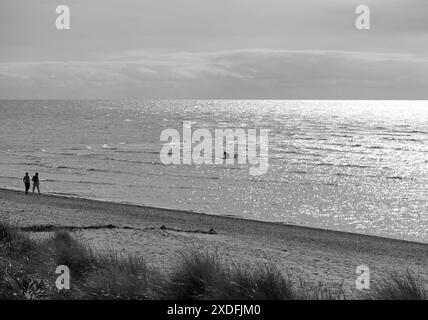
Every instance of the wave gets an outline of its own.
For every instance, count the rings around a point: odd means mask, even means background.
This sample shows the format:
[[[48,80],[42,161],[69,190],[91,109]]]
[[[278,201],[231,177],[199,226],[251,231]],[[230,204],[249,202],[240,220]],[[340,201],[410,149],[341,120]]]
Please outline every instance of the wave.
[[[289,172],[289,173],[304,174],[308,174],[308,172],[303,170],[292,170],[287,172]]]
[[[57,153],[52,153],[55,154],[65,156],[74,156],[78,155],[77,153],[69,152],[61,152]]]
[[[339,164],[335,166],[342,167],[357,168],[371,168],[371,166],[367,165],[363,165],[347,164]]]
[[[56,166],[55,168],[60,169],[73,169],[75,170],[80,168],[73,167],[61,165],[60,166]]]
[[[404,178],[400,176],[389,176],[387,177],[386,178],[386,179],[401,180],[405,179]]]
[[[329,182],[327,183],[323,183],[324,185],[329,186],[333,186],[337,187],[338,185],[338,183],[333,183]]]
[[[100,169],[94,168],[90,168],[86,169],[86,171],[91,172],[100,172],[111,173],[115,173],[119,174],[126,173],[124,174],[133,173],[131,172],[119,170]]]
[[[428,132],[427,131],[415,130],[391,130],[391,132],[398,133],[415,134],[428,134]]]
[[[58,182],[62,184],[66,183],[67,184],[76,184],[95,185],[117,185],[117,184],[110,182],[102,182],[83,180],[77,181],[69,180],[51,179],[41,179],[41,182],[49,182],[54,183]]]
[[[160,162],[150,161],[137,160],[127,159],[120,159],[108,157],[103,157],[102,160],[113,161],[130,163],[141,164],[145,164],[160,165],[164,165],[164,164]]]
[[[367,154],[367,152],[357,151],[352,151],[344,149],[345,150],[335,149],[328,148],[316,147],[306,147],[306,149],[310,150],[314,150],[328,152],[344,153],[359,154]]]
[[[354,136],[343,134],[330,134],[331,137],[347,138],[354,138]]]
[[[44,166],[40,163],[30,162],[9,162],[8,164],[18,165],[33,166]]]
[[[417,142],[424,143],[424,140],[413,138],[397,139],[399,138],[397,138],[384,137],[380,139],[388,141],[409,142]]]
[[[118,149],[120,150],[115,150],[116,153],[123,153],[136,154],[147,153],[142,151],[136,150],[122,150]]]
[[[7,176],[0,176],[0,178],[6,179],[17,180],[22,180],[22,178]]]
[[[103,149],[112,150],[117,150],[117,148],[115,147],[113,147],[107,144],[103,144],[102,147]]]
[[[294,140],[298,140],[311,141],[325,141],[329,140],[327,138],[323,138],[309,137],[295,137]]]
[[[319,166],[336,166],[334,164],[330,163],[314,163],[314,165]]]
[[[343,173],[334,173],[335,176],[348,176],[346,177],[356,176],[354,175]]]
[[[386,177],[386,179],[395,180],[414,180],[416,179],[411,177],[395,176],[390,176]]]
[[[107,182],[103,182],[87,181],[74,181],[71,183],[81,184],[98,185],[116,185],[118,184]]]
[[[328,166],[332,167],[337,166],[335,167],[356,168],[370,168],[372,167],[368,165],[364,165],[348,164],[342,164],[324,163],[314,163],[314,165],[319,166]]]
[[[120,150],[115,150],[115,153],[132,154],[148,154],[159,155],[160,153],[159,151],[155,151],[139,150],[122,150],[118,149]]]
[[[51,164],[47,163],[40,163],[40,161],[36,161],[34,162],[25,162],[11,163],[9,164],[15,165],[19,165],[33,167],[51,168],[55,167]]]
[[[325,145],[333,146],[348,147],[360,147],[363,145],[359,144],[355,144],[351,145],[343,143],[328,143]]]

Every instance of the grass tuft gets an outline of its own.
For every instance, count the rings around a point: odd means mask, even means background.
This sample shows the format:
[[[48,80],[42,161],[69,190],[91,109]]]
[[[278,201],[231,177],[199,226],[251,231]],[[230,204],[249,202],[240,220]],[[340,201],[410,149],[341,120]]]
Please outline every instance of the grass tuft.
[[[69,233],[65,231],[56,231],[53,238],[55,261],[57,265],[65,265],[70,269],[71,275],[78,279],[83,277],[93,271],[97,265],[97,260],[92,250],[86,247],[71,237]]]
[[[241,300],[286,300],[298,298],[297,292],[294,291],[293,285],[288,276],[286,278],[275,266],[268,264],[260,264],[255,267],[250,267],[238,264],[234,264],[229,268],[225,267],[217,253],[192,252],[191,254],[183,255],[182,260],[171,276],[166,297],[170,299],[184,300],[207,299],[230,300],[240,299]]]
[[[30,255],[31,255],[37,251],[37,245],[32,241],[24,234],[18,232],[8,224],[0,221],[0,250],[4,251],[8,257],[19,257],[24,258],[28,260]]]
[[[183,255],[181,261],[176,268],[170,278],[169,285],[165,293],[167,298],[178,300],[186,300],[205,299],[209,298],[209,294],[215,284],[221,282],[225,275],[225,272],[220,263],[218,255],[215,253],[209,253],[191,252],[193,253]]]
[[[150,271],[142,258],[131,256],[124,257],[112,254],[101,258],[98,262],[99,268],[85,279],[85,287],[86,297],[92,299],[131,299],[135,300],[148,299],[150,295],[150,289],[149,287],[150,279],[149,275]]]
[[[428,292],[427,287],[424,286],[420,278],[416,277],[409,269],[404,274],[396,272],[390,273],[389,277],[380,281],[375,282],[371,287],[369,291],[365,296],[365,298],[375,300],[428,300]]]
[[[282,274],[274,265],[268,264],[259,264],[254,267],[250,267],[235,265],[230,269],[223,280],[212,289],[213,295],[210,297],[214,299],[231,300],[235,300],[239,299],[246,300],[290,300],[298,298],[297,294],[289,277]]]
[[[0,243],[4,244],[5,243],[9,243],[18,236],[16,231],[7,223],[3,222],[0,222]]]

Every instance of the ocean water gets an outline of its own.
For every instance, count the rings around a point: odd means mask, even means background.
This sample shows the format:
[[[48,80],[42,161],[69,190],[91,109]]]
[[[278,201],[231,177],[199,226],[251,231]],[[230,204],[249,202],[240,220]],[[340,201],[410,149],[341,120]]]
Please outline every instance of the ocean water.
[[[22,178],[25,172],[40,172],[42,192],[201,212],[218,215],[227,215],[259,220],[293,224],[428,242],[428,101],[206,101],[189,100],[141,101],[0,101],[0,187],[23,189]],[[174,128],[182,132],[182,121],[192,121],[192,128],[245,128],[269,129],[269,170],[264,176],[250,176],[248,165],[163,165],[160,160],[160,134],[163,129]]]

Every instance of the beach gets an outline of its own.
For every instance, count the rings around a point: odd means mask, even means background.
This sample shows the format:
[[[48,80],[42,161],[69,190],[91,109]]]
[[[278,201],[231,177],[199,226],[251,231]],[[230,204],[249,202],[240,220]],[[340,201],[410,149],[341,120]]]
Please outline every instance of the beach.
[[[39,173],[42,192],[75,197],[207,213],[215,215],[232,215],[239,218],[305,226],[421,242],[428,242],[427,192],[428,114],[427,102],[421,101],[379,101],[227,100],[126,100],[122,101],[88,100],[36,100],[16,101],[0,100],[0,130],[2,139],[0,146],[0,188],[21,190],[24,172]],[[166,129],[182,134],[185,121],[191,121],[192,132],[201,129],[207,129],[214,134],[216,129],[251,130],[269,129],[269,152],[268,169],[265,174],[254,176],[248,171],[256,165],[238,163],[246,157],[239,156],[232,164],[166,164],[161,161],[160,153],[166,142],[159,138]],[[227,147],[234,147],[235,151],[249,146],[234,138],[226,141]],[[171,143],[182,148],[183,156],[189,146]],[[28,128],[34,129],[29,135]]]
[[[57,230],[68,230],[77,239],[101,252],[113,250],[126,254],[142,256],[150,266],[165,270],[173,268],[182,255],[191,251],[202,251],[217,252],[222,259],[229,262],[252,265],[258,262],[273,263],[283,271],[295,276],[302,276],[310,282],[341,286],[348,298],[358,298],[360,292],[355,288],[356,270],[357,266],[364,265],[370,267],[370,277],[372,281],[383,277],[392,271],[404,271],[409,268],[426,280],[428,276],[428,244],[357,234],[266,222],[248,220],[231,217],[132,205],[52,195],[26,195],[20,191],[0,189],[0,220],[11,224],[35,238],[48,236]]]

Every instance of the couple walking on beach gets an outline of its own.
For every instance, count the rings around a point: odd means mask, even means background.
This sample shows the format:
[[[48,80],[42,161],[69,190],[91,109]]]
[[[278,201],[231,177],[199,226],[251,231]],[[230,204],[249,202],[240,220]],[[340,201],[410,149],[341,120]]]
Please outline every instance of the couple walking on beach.
[[[32,193],[34,194],[35,188],[37,188],[39,195],[40,193],[39,180],[38,173],[34,173],[36,174],[32,177],[33,187]],[[25,194],[28,194],[28,192],[30,188],[30,178],[28,174],[29,173],[26,173],[23,179],[23,181],[25,185]]]

